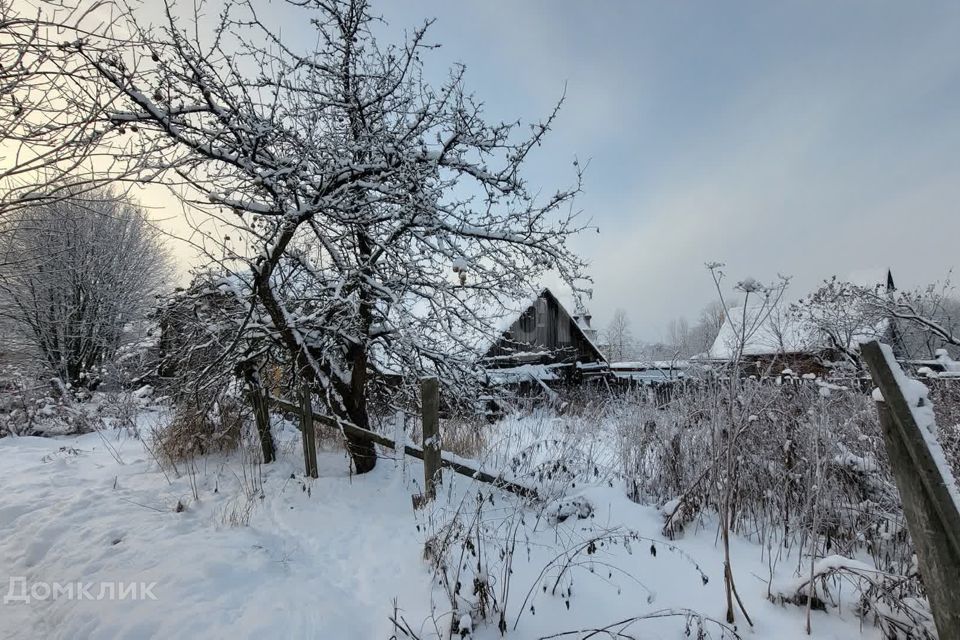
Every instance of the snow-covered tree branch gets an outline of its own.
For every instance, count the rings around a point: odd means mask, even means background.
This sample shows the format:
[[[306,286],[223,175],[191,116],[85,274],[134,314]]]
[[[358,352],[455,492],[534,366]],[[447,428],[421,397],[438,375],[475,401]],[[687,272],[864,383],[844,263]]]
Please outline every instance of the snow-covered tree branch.
[[[39,1],[34,3],[0,0],[0,217],[21,207],[73,196],[83,190],[95,190],[106,183],[126,176],[125,159],[116,156],[103,144],[105,134],[111,131],[103,116],[118,95],[78,53],[88,41],[95,39],[102,51],[124,41],[115,31],[118,12],[109,2],[98,0]]]

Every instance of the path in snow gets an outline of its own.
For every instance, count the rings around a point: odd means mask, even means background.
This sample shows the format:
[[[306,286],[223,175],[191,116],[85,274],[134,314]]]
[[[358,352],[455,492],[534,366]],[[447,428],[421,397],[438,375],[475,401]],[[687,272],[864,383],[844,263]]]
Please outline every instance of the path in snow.
[[[313,482],[308,496],[302,479],[289,479],[294,466],[281,462],[266,470],[263,505],[256,506],[249,527],[229,527],[221,524],[238,499],[233,497],[241,464],[209,460],[199,474],[200,502],[194,502],[187,477],[168,483],[139,442],[114,433],[109,436],[126,464],[120,465],[108,454],[96,433],[70,439],[17,438],[0,440],[4,487],[0,495],[0,583],[6,596],[10,576],[23,576],[27,583],[156,582],[155,601],[66,600],[0,604],[0,638],[290,637],[385,638],[393,595],[426,595],[428,587],[409,499],[398,502],[383,472],[349,479],[342,454],[321,455],[321,478]],[[183,513],[174,512],[178,500],[189,506]]]

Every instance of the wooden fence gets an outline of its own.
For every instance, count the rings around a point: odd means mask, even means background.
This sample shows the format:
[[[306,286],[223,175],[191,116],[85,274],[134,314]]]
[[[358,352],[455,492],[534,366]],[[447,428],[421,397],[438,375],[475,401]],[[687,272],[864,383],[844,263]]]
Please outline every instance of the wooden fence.
[[[318,425],[336,430],[352,437],[364,439],[424,461],[425,483],[425,497],[432,498],[436,491],[436,483],[440,480],[439,468],[446,468],[456,473],[493,486],[526,498],[539,499],[536,489],[503,477],[502,475],[483,470],[477,462],[462,459],[442,452],[438,418],[439,400],[439,386],[435,378],[427,378],[422,382],[423,446],[419,447],[409,443],[398,444],[393,439],[345,421],[335,419],[312,411],[308,396],[301,392],[301,402],[297,404],[269,395],[268,402],[284,412],[300,416],[300,428],[305,434],[304,441],[305,449],[312,449],[312,467],[305,450],[305,466],[308,474],[316,478],[316,443],[308,444],[309,436],[306,432]]]
[[[890,351],[876,341],[863,345],[861,352],[874,382],[881,392],[883,400],[877,402],[877,409],[891,466],[900,494],[907,525],[916,550],[924,583],[940,638],[944,640],[960,639],[960,592],[958,580],[960,576],[960,512],[956,501],[955,482],[936,443],[931,443],[924,431],[929,425],[918,424],[906,393],[901,384],[903,374]]]

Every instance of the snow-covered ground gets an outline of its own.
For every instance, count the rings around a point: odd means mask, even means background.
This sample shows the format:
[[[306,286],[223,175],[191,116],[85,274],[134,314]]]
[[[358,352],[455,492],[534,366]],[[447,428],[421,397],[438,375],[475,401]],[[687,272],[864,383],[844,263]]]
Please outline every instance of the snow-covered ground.
[[[435,534],[456,533],[449,520],[472,523],[478,489],[485,498],[479,560],[468,553],[460,559],[463,576],[481,574],[505,612],[508,638],[539,638],[608,624],[661,611],[670,615],[634,621],[622,637],[682,638],[688,623],[687,610],[721,622],[724,615],[722,554],[712,526],[668,542],[660,533],[662,518],[656,509],[631,503],[615,483],[573,489],[593,507],[593,517],[556,522],[550,511],[520,510],[514,498],[459,476],[449,476],[434,506],[415,512],[410,501],[423,470],[412,460],[404,473],[386,458],[369,475],[349,477],[343,451],[321,452],[319,479],[304,480],[297,433],[282,431],[281,459],[259,473],[239,455],[206,458],[178,476],[162,472],[142,443],[122,430],[58,438],[15,437],[0,439],[0,589],[0,638],[310,638],[356,640],[402,638],[389,619],[396,614],[423,640],[450,629],[451,603],[425,556],[425,541]],[[739,616],[737,631],[744,638],[805,638],[803,609],[766,600],[768,571],[755,544],[734,540],[734,559],[740,593],[756,627],[750,631]],[[876,631],[861,624],[843,605],[840,610],[813,613],[814,638],[878,638]],[[498,614],[490,613],[487,621],[473,620],[475,639],[498,639]],[[150,587],[145,597],[116,599],[110,590],[141,582]],[[514,540],[511,568],[495,552]],[[716,623],[705,622],[711,638],[728,637]],[[469,581],[460,589],[464,601],[476,599]],[[61,584],[60,593],[48,597],[45,585]],[[89,584],[87,593],[62,585]],[[509,579],[509,598],[502,595]]]

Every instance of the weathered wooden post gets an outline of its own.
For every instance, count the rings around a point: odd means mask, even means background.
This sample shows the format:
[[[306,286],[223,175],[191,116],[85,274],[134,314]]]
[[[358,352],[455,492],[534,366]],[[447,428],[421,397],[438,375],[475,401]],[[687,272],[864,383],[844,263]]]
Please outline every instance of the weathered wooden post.
[[[421,380],[421,391],[423,454],[425,485],[425,497],[430,500],[436,496],[436,485],[440,482],[441,453],[439,423],[439,380],[435,377],[428,377]]]
[[[950,471],[938,463],[922,430],[929,427],[917,423],[910,405],[898,381],[899,367],[889,351],[885,352],[879,342],[873,341],[863,345],[861,352],[873,379],[884,399],[876,405],[891,466],[900,494],[908,529],[915,546],[924,583],[940,638],[960,638],[960,591],[957,586],[960,575],[960,512],[951,487],[957,486]]]
[[[313,417],[311,397],[311,392],[308,384],[304,382],[300,386],[301,427],[305,466],[305,474],[313,478],[318,478],[318,469],[316,447],[316,435],[313,422]]]

